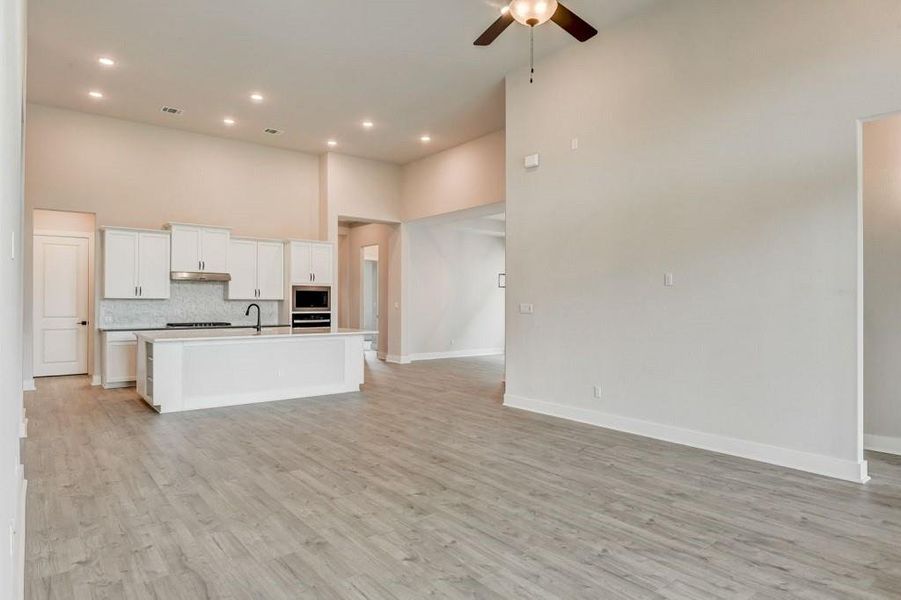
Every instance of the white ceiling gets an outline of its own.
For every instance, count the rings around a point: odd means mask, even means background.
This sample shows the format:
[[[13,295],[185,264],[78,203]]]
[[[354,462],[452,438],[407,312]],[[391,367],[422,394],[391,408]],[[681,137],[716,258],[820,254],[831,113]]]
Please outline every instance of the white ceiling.
[[[29,2],[28,96],[30,101],[110,116],[315,153],[327,151],[326,140],[332,136],[340,142],[335,151],[402,164],[504,127],[504,74],[528,62],[528,30],[513,24],[491,47],[479,48],[471,43],[499,14],[499,0],[33,0]],[[599,29],[656,0],[567,0],[566,5]],[[540,56],[577,42],[551,23],[536,29],[536,51]],[[116,68],[103,69],[95,61],[105,54],[118,60]],[[159,110],[165,104],[185,109],[182,116],[168,116]],[[247,98],[253,90],[265,94],[265,102],[256,106]],[[266,126],[285,130],[283,136],[269,136],[261,132]],[[87,97],[90,89],[102,90],[106,97],[99,101]],[[359,123],[368,117],[377,125],[370,131],[363,131]],[[226,116],[234,117],[238,124],[227,129],[221,121]],[[424,146],[418,138],[427,131],[433,142]]]

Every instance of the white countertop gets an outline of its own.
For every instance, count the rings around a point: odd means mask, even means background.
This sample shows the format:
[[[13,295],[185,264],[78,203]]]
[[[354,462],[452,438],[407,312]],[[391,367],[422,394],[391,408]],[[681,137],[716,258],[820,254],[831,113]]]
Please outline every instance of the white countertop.
[[[264,329],[259,333],[252,327],[245,329],[230,329],[189,330],[181,329],[177,330],[136,332],[136,337],[142,340],[156,343],[161,342],[214,341],[236,339],[303,337],[322,337],[368,335],[376,335],[377,331],[354,329],[339,328],[326,331],[315,331],[293,330],[289,327]]]

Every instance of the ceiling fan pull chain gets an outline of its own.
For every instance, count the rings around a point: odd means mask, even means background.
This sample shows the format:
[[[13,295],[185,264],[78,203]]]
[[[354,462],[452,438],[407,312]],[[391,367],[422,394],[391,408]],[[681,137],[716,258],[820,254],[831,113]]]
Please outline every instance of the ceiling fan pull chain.
[[[533,83],[534,75],[534,26],[530,26],[530,84]]]

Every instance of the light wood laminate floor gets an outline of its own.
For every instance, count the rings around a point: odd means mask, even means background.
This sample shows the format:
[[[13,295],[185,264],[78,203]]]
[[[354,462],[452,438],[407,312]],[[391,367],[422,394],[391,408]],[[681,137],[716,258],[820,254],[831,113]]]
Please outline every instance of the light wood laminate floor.
[[[872,483],[861,486],[501,407],[501,360],[491,358],[424,362],[402,367],[370,361],[363,393],[158,416],[129,389],[109,391],[89,387],[86,377],[44,379],[26,401],[29,427],[24,454],[28,479],[26,579],[28,599],[381,598],[645,599],[901,598],[901,458],[870,454]]]

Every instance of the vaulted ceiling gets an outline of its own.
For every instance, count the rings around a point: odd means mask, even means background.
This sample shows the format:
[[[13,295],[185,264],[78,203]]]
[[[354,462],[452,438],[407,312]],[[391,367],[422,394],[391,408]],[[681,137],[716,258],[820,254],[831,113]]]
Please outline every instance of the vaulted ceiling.
[[[500,0],[33,0],[29,2],[28,98],[34,102],[103,115],[315,153],[327,152],[326,140],[337,140],[335,151],[402,164],[504,127],[504,75],[528,62],[528,31],[522,26],[511,27],[490,48],[473,47],[472,42],[499,14]],[[566,5],[600,29],[656,0],[567,0]],[[536,29],[536,53],[543,56],[575,41],[551,23]],[[160,112],[163,104],[184,109],[179,117]],[[116,59],[116,66],[103,68],[97,61],[102,55]],[[262,103],[250,102],[252,91],[264,95]],[[280,136],[264,134],[265,127],[284,131]],[[104,93],[102,100],[88,96],[91,89]],[[375,123],[369,131],[360,126],[365,118]],[[419,141],[423,133],[432,136],[429,144]],[[230,128],[222,122],[228,116],[236,121]]]

